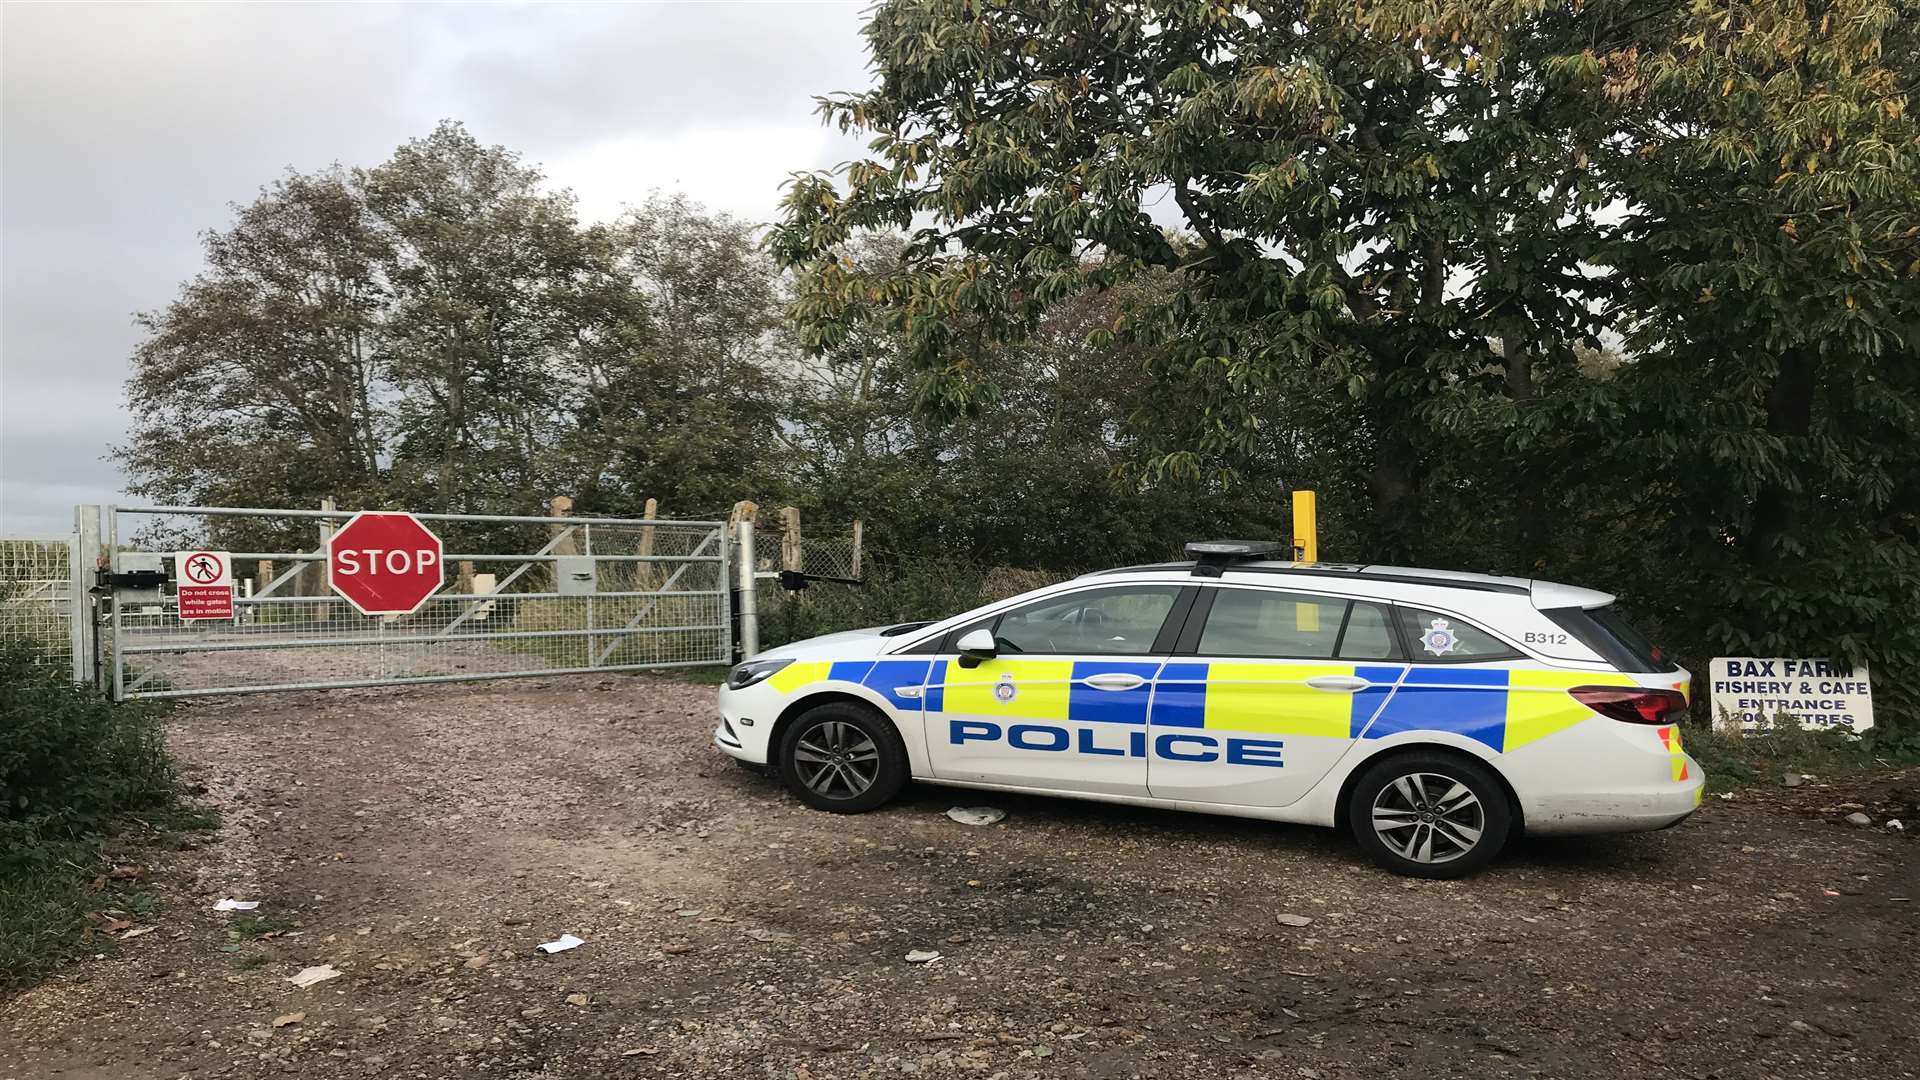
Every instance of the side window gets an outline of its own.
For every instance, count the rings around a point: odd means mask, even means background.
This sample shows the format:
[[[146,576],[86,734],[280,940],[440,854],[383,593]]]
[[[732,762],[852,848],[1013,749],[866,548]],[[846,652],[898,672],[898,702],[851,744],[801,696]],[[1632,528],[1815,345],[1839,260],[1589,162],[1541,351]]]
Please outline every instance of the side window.
[[[1397,612],[1403,631],[1413,650],[1413,659],[1418,662],[1473,661],[1519,658],[1520,654],[1508,645],[1479,628],[1454,617],[1421,609],[1398,607]]]
[[[1399,658],[1399,650],[1390,626],[1387,612],[1381,605],[1356,600],[1351,607],[1337,653],[1340,659],[1363,660],[1387,660]]]
[[[1216,594],[1196,649],[1200,655],[1317,659],[1334,657],[1348,601],[1266,590],[1220,588]]]
[[[1001,615],[995,630],[996,643],[1002,653],[1054,653],[1112,655],[1137,655],[1149,652],[1180,592],[1180,585],[1126,587],[1080,592],[1046,599]]]

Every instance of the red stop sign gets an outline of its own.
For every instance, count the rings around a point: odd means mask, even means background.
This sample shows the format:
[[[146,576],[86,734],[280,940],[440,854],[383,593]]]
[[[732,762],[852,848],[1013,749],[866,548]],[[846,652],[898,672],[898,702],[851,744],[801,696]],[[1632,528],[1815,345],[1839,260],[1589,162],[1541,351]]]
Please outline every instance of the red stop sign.
[[[331,537],[327,545],[327,576],[329,586],[362,613],[370,615],[407,614],[417,610],[444,582],[443,542],[410,513],[362,511],[354,516]]]

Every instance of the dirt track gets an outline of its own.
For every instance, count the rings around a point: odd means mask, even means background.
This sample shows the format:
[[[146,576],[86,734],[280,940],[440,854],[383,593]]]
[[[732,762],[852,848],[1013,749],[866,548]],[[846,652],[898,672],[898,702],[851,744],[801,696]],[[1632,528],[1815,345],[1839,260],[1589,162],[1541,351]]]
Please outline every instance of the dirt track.
[[[221,841],[155,868],[158,929],[0,1006],[0,1078],[81,1077],[770,1077],[792,1080],[911,1074],[1025,1077],[1911,1077],[1920,1072],[1920,904],[1920,848],[1910,836],[1839,826],[1807,810],[1851,794],[1803,789],[1790,806],[1717,801],[1681,829],[1633,837],[1522,843],[1485,875],[1460,883],[1409,882],[1379,873],[1333,832],[1058,800],[1008,799],[926,787],[881,813],[847,819],[809,811],[709,748],[710,690],[651,678],[277,695],[209,702],[180,712],[174,745],[227,816]],[[264,900],[260,914],[298,922],[297,932],[234,944],[211,903],[223,895]],[[948,806],[984,803],[1010,811],[1004,825],[972,829],[944,818]],[[326,962],[343,976],[299,990],[287,976]],[[532,949],[565,931],[589,944],[549,958]],[[917,948],[945,954],[930,965],[904,961]],[[1307,927],[1280,926],[1279,913],[1310,916]]]

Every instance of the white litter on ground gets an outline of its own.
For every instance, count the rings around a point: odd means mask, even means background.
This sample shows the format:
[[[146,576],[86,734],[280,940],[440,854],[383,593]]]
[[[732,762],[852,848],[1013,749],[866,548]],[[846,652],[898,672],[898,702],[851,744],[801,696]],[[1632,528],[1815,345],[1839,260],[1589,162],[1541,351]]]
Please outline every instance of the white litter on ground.
[[[539,944],[536,948],[540,952],[551,954],[569,950],[585,944],[584,940],[570,934],[563,934],[556,941]]]
[[[1004,810],[988,807],[953,807],[946,812],[946,816],[958,823],[975,826],[990,825],[1002,821],[1007,816]]]
[[[228,898],[223,898],[212,907],[215,912],[236,911],[250,911],[259,907],[261,902],[257,901],[241,901]]]
[[[298,987],[305,988],[340,976],[342,973],[329,964],[307,967],[287,980]]]

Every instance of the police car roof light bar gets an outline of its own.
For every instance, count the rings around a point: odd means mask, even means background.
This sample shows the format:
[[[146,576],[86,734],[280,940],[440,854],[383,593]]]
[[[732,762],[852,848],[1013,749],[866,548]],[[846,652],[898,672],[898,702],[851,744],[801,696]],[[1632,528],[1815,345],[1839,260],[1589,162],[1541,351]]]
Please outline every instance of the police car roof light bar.
[[[1193,576],[1220,577],[1226,565],[1235,562],[1269,558],[1281,552],[1292,553],[1289,545],[1275,541],[1229,540],[1194,541],[1185,545],[1185,553],[1195,559]]]

